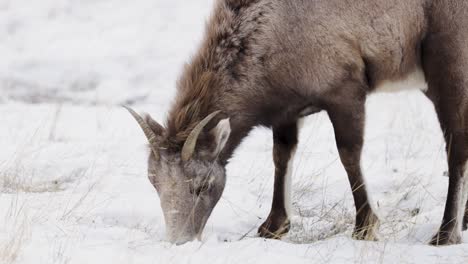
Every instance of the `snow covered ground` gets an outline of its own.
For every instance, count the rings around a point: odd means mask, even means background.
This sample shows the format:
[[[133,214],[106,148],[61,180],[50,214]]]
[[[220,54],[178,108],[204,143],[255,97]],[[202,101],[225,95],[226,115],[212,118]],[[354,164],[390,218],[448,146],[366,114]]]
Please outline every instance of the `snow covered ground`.
[[[137,110],[150,112],[157,120],[163,120],[174,92],[174,84],[183,62],[189,58],[202,34],[204,20],[211,7],[212,0],[185,1],[181,0],[40,0],[0,0],[0,185],[0,263],[284,263],[468,263],[468,232],[463,233],[464,245],[436,248],[426,243],[439,227],[444,207],[447,185],[444,143],[432,106],[420,93],[379,94],[369,99],[363,167],[374,206],[381,218],[380,242],[361,242],[350,239],[354,216],[354,207],[345,172],[338,159],[332,128],[325,113],[308,118],[301,135],[293,182],[294,214],[291,233],[281,241],[266,240],[256,237],[256,230],[268,214],[272,195],[273,175],[271,131],[257,128],[245,141],[228,167],[228,182],[224,195],[212,214],[201,241],[175,246],[164,242],[164,223],[157,194],[146,178],[146,157],[148,153],[144,137],[135,123],[118,104],[131,103]]]

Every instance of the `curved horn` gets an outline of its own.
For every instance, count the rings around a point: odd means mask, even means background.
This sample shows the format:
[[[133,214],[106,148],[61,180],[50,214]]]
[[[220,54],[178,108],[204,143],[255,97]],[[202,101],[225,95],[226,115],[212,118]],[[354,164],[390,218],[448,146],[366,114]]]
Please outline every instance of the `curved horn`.
[[[148,140],[150,144],[150,146],[157,160],[159,160],[160,156],[156,146],[157,144],[157,137],[155,133],[154,133],[144,119],[132,109],[129,107],[124,105],[123,107],[128,110],[128,112],[132,115],[139,125],[143,131]]]
[[[199,136],[203,129],[215,116],[221,112],[222,111],[216,111],[211,114],[204,119],[192,130],[184,144],[181,155],[183,161],[187,161],[190,160],[194,152],[197,142]]]

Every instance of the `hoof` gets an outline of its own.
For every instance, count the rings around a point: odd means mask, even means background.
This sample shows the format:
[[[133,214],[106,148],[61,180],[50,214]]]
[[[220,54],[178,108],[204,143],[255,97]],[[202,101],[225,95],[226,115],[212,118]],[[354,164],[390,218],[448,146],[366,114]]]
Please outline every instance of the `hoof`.
[[[454,232],[450,232],[440,231],[430,240],[429,244],[435,246],[444,246],[460,244],[461,242],[461,235]]]
[[[374,241],[378,241],[377,232],[380,226],[380,221],[376,215],[372,213],[372,214],[367,217],[365,222],[359,226],[356,226],[354,230],[352,235],[353,239],[359,240]]]
[[[290,221],[287,219],[280,219],[276,218],[275,221],[269,218],[259,227],[258,231],[258,235],[261,237],[269,239],[280,239],[289,232],[290,228]]]

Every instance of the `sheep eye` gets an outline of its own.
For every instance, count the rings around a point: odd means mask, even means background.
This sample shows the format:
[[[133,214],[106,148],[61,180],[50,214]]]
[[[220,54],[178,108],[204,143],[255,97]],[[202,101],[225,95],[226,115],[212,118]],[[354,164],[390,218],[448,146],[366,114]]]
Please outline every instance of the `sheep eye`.
[[[199,196],[204,193],[208,191],[211,186],[211,184],[207,177],[206,179],[205,177],[196,187],[197,187],[195,192],[197,196]]]
[[[199,187],[197,193],[197,195],[201,195],[200,194],[205,192],[209,189],[209,185],[211,185],[207,182],[205,183],[200,186]]]
[[[201,196],[200,195],[208,190],[210,186],[210,183],[206,181],[205,181],[198,185],[197,185],[192,182],[191,183],[189,186],[189,190],[191,194],[196,194],[197,196]]]

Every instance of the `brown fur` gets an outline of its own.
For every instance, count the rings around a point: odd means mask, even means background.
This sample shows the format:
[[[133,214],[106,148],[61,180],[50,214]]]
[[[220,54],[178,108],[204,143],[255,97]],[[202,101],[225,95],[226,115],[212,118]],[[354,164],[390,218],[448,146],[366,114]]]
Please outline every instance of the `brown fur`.
[[[255,35],[261,31],[262,25],[265,21],[264,14],[269,6],[259,5],[255,10],[247,9],[261,1],[236,1],[218,1],[210,21],[207,25],[207,33],[199,51],[190,64],[186,65],[184,72],[178,83],[178,93],[167,122],[167,141],[174,143],[180,147],[191,131],[206,115],[221,107],[230,99],[223,98],[230,84],[241,81],[248,77],[246,66],[241,64],[247,60],[252,61],[252,54],[251,49],[255,42]]]
[[[277,127],[273,127],[273,140],[274,144],[273,153],[273,159],[275,166],[275,182],[272,205],[270,214],[265,222],[259,228],[258,232],[262,237],[271,238],[279,238],[288,232],[290,228],[289,216],[286,207],[289,206],[285,204],[285,187],[286,189],[285,176],[288,169],[288,163],[293,157],[292,152],[297,147],[298,141],[298,126],[297,121],[294,121],[289,124]]]
[[[379,223],[369,203],[360,164],[365,118],[365,101],[368,94],[375,91],[381,83],[403,79],[419,69],[423,69],[429,88],[426,94],[434,104],[447,140],[450,171],[450,187],[442,226],[432,244],[460,243],[460,209],[454,205],[464,200],[462,182],[468,181],[464,168],[468,155],[468,48],[468,2],[464,0],[311,0],[280,1],[270,0],[218,0],[211,18],[207,24],[204,41],[193,59],[186,67],[178,83],[178,93],[169,114],[162,144],[179,151],[190,132],[205,117],[219,109],[223,112],[207,126],[196,147],[200,150],[207,149],[213,140],[210,130],[220,119],[229,117],[232,130],[229,140],[220,157],[221,164],[225,165],[238,145],[254,126],[264,126],[276,128],[287,127],[303,116],[323,110],[327,111],[333,124],[340,157],[348,175],[357,211],[355,237],[361,239],[374,238],[373,230]],[[276,177],[275,190],[283,190],[284,169]],[[282,201],[273,202],[271,215],[281,215]],[[274,153],[276,157],[288,157],[291,150],[285,147],[283,154]],[[285,158],[275,164],[277,169],[285,166]],[[289,131],[277,131],[274,133],[287,135]],[[274,227],[264,233],[277,233]],[[275,149],[280,149],[275,141]]]

